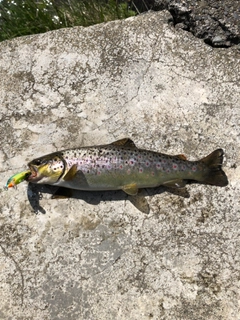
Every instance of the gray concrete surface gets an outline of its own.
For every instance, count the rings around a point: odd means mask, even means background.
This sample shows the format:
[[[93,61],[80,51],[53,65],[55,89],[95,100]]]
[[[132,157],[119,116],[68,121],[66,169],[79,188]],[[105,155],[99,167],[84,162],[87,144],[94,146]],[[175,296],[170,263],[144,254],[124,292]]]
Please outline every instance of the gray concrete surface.
[[[183,153],[190,159],[199,159],[221,146],[225,151],[224,169],[229,179],[229,185],[224,188],[196,185],[187,186],[190,197],[179,196],[161,187],[155,192],[148,191],[147,196],[151,210],[148,215],[138,211],[122,192],[76,193],[74,198],[66,200],[50,200],[52,188],[37,189],[24,182],[15,189],[0,192],[0,319],[105,319],[235,320],[239,319],[240,284],[239,280],[240,264],[240,208],[239,95],[239,52],[234,49],[213,49],[186,32],[169,27],[167,12],[158,12],[87,28],[76,27],[7,41],[0,44],[0,139],[0,179],[3,186],[11,175],[26,168],[27,162],[33,158],[56,150],[83,145],[106,143],[125,137],[131,137],[138,146],[171,154]]]

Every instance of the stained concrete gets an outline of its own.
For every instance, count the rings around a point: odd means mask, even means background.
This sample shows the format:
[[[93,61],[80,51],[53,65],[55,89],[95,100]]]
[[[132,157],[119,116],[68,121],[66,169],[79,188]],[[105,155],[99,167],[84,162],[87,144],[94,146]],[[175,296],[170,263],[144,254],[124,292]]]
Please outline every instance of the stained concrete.
[[[125,137],[133,138],[137,146],[171,154],[183,153],[191,160],[200,158],[220,147],[225,150],[224,169],[229,179],[229,186],[222,188],[200,185],[188,185],[189,196],[175,194],[167,189],[147,190],[146,195],[151,210],[148,215],[139,211],[123,192],[76,192],[71,200],[50,200],[54,188],[32,186],[23,181],[16,190],[1,190],[0,207],[0,319],[133,319],[239,320],[240,223],[239,182],[240,178],[239,127],[239,52],[234,49],[213,49],[186,32],[172,28],[168,24],[169,16],[167,12],[145,14],[122,21],[116,21],[87,28],[75,27],[0,43],[0,135],[1,141],[0,158],[1,162],[0,177],[3,186],[11,175],[26,168],[27,162],[35,157],[64,148],[107,143]]]
[[[131,2],[136,11],[142,12],[151,9],[156,10],[168,10],[173,17],[168,21],[173,24],[178,29],[182,29],[192,33],[196,37],[202,39],[207,44],[214,47],[220,47],[225,48],[237,45],[240,50],[240,8],[238,0],[135,0]]]

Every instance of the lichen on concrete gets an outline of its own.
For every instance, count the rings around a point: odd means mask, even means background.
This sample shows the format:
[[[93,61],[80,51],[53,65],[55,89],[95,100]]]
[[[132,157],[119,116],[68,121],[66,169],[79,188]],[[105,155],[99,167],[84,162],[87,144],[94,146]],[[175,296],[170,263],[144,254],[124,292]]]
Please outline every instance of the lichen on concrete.
[[[117,21],[86,28],[71,28],[7,41],[0,43],[0,111],[1,163],[0,174],[3,187],[10,175],[26,168],[26,163],[35,157],[65,148],[107,143],[125,137],[131,137],[139,147],[171,154],[184,154],[191,160],[201,158],[220,146],[225,150],[224,169],[229,179],[229,185],[224,188],[199,185],[188,185],[188,196],[182,196],[163,188],[145,193],[151,210],[148,215],[138,211],[126,195],[118,191],[92,193],[76,191],[72,199],[50,200],[54,187],[35,187],[24,182],[15,190],[1,191],[0,210],[0,293],[1,297],[0,318],[6,319],[185,319],[237,320],[239,316],[239,271],[240,267],[239,236],[240,221],[239,184],[240,175],[239,130],[239,52],[234,49],[213,49],[184,31],[177,31],[168,25],[169,13],[162,12],[145,14],[122,21]]]

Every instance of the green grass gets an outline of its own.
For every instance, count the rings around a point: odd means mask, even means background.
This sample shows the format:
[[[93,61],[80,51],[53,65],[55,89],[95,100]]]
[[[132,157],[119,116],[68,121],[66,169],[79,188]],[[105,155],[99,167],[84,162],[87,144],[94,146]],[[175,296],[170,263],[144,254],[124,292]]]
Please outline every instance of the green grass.
[[[79,26],[88,26],[108,21],[127,18],[136,14],[133,10],[129,10],[127,1],[111,0],[42,0],[38,1],[32,0],[4,0],[0,2],[0,41],[13,38],[20,36],[39,33],[43,33],[47,31],[68,27]]]

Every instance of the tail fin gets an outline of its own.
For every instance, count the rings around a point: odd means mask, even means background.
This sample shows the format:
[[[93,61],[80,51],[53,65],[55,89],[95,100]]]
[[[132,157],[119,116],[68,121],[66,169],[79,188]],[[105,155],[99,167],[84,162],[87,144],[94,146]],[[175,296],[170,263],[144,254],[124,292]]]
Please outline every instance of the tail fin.
[[[222,149],[217,149],[209,155],[200,160],[200,162],[203,162],[208,168],[209,169],[206,174],[202,182],[202,183],[212,185],[219,186],[223,187],[228,185],[228,180],[226,175],[222,169],[221,166],[222,166],[223,158],[224,153]]]

